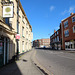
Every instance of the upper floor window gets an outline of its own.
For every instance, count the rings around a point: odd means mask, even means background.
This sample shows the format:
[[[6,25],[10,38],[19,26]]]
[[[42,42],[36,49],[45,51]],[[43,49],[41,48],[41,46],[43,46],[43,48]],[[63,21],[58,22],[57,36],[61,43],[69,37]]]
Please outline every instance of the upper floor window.
[[[28,31],[26,31],[26,34],[28,34]]]
[[[28,30],[28,24],[26,22],[26,27]]]
[[[55,42],[57,42],[57,39],[55,37]]]
[[[55,35],[56,37],[56,32]]]
[[[24,38],[24,27],[22,27],[22,35]]]
[[[5,23],[9,25],[10,27],[9,18],[5,18]]]
[[[73,28],[73,33],[75,33],[75,25]]]
[[[54,38],[53,41],[54,43]]]
[[[72,18],[72,22],[75,22],[75,16],[73,17]]]
[[[68,27],[68,20],[64,22],[64,28]]]
[[[65,37],[69,36],[69,30],[65,30]]]
[[[58,36],[58,32],[57,30],[57,34]]]
[[[55,36],[54,34],[53,37]]]
[[[22,21],[25,25],[25,19],[23,15],[22,17]]]
[[[17,21],[17,32],[19,35],[19,23]]]
[[[57,41],[59,41],[59,36],[57,36]]]

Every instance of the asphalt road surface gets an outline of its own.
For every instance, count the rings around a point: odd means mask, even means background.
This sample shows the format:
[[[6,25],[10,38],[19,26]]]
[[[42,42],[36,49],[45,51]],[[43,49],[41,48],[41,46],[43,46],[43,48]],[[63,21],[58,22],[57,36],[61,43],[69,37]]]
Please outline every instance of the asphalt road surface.
[[[48,70],[49,70],[50,73],[53,73],[53,75],[75,75],[75,53],[70,53],[63,51],[56,51],[48,50],[36,49],[36,58],[42,66],[43,66]]]

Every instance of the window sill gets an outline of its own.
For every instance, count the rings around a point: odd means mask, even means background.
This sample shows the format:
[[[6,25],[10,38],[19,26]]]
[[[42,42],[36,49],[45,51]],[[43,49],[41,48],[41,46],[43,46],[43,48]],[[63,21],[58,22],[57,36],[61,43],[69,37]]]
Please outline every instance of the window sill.
[[[69,37],[69,35],[64,36],[67,37]]]

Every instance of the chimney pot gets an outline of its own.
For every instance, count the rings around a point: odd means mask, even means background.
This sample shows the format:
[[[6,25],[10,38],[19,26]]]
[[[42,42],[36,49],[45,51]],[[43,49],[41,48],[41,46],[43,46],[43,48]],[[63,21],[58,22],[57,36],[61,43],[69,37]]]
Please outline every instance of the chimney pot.
[[[69,15],[73,15],[74,13],[73,12]]]
[[[56,31],[57,30],[54,30],[54,34]]]

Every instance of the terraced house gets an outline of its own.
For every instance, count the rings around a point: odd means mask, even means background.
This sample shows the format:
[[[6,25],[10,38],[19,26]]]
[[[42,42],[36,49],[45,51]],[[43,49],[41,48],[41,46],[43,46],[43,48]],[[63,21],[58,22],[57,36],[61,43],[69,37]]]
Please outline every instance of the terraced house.
[[[13,59],[14,59],[17,52],[20,54],[21,54],[30,50],[31,50],[32,46],[33,33],[32,32],[32,26],[30,24],[26,15],[20,2],[20,0],[18,3],[18,0],[0,0],[0,67],[8,63]],[[3,6],[8,6],[9,3],[11,7],[12,4],[13,6],[13,17],[9,18],[7,17],[3,17]]]
[[[62,49],[69,50],[75,50],[75,13],[71,13],[71,15],[70,16],[66,18],[61,21],[62,33]]]
[[[51,36],[50,37],[51,41],[50,44],[53,49],[59,49],[60,46],[60,49],[65,50],[75,50],[75,13],[71,13],[71,15],[70,16],[66,18],[61,21],[60,26],[59,33],[58,30]],[[56,35],[57,31],[59,34],[60,35]],[[58,41],[57,42],[57,40],[58,40]]]
[[[50,45],[52,49],[56,49],[60,50],[61,48],[61,40],[62,42],[61,35],[61,27],[60,25],[60,30],[59,28],[56,32],[54,29],[54,33],[50,38],[51,40]]]

